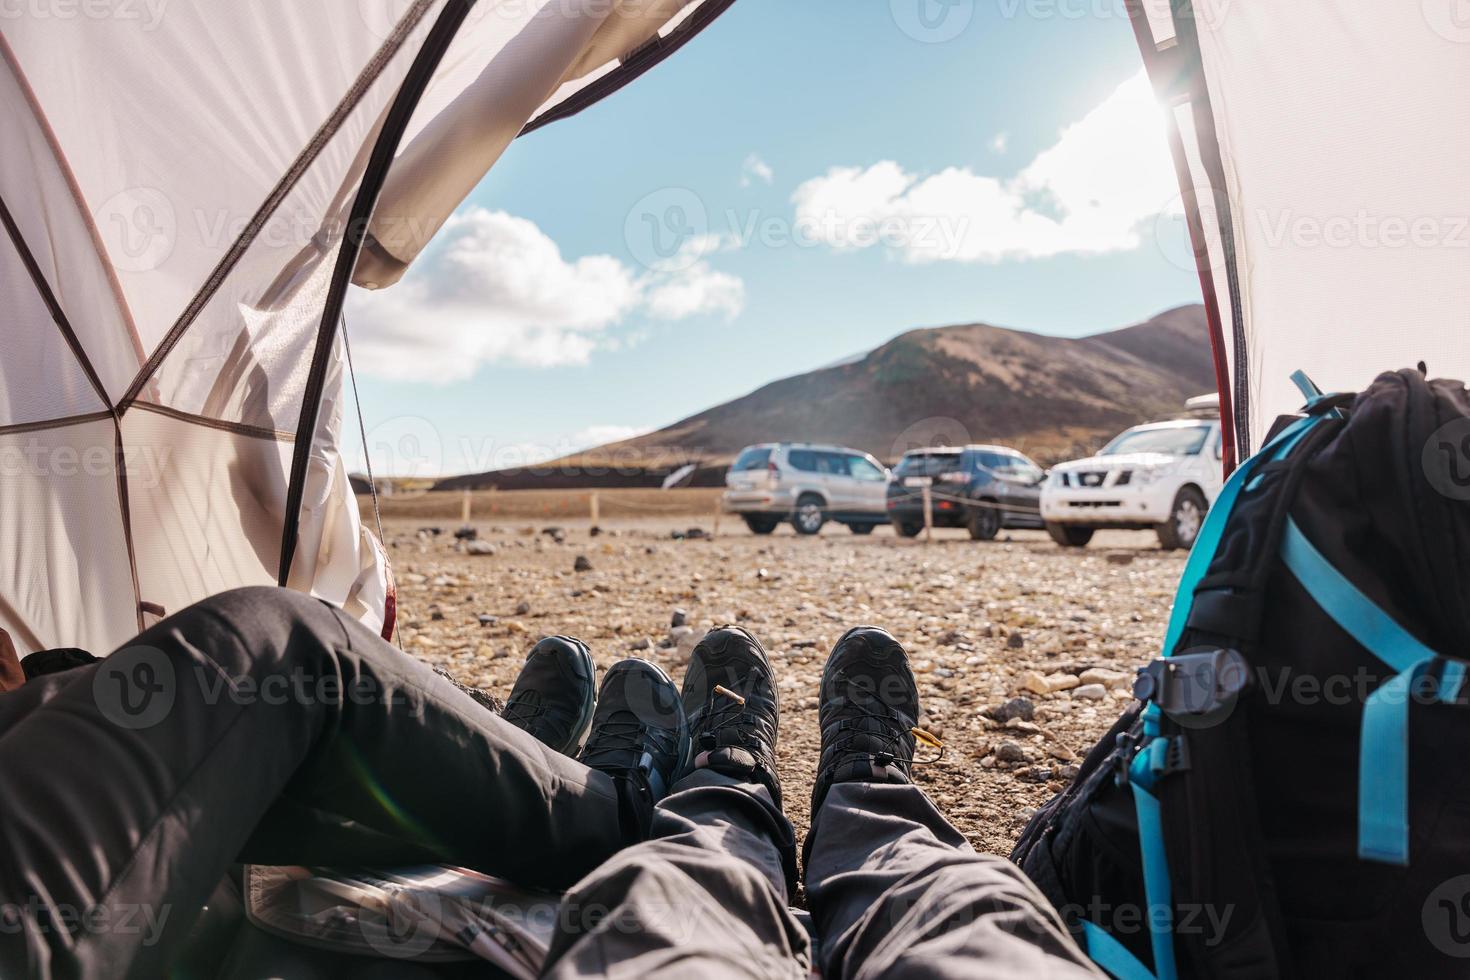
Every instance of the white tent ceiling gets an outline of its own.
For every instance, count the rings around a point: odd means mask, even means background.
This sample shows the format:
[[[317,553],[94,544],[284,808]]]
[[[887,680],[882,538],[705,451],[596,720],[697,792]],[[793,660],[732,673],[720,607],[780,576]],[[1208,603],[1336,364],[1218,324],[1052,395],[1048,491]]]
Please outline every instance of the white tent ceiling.
[[[0,297],[5,317],[0,379],[0,624],[24,651],[63,644],[107,651],[157,616],[234,585],[281,582],[322,596],[380,626],[390,587],[381,551],[362,527],[339,454],[343,385],[338,316],[383,179],[393,170],[384,205],[409,209],[424,242],[529,120],[558,119],[615,90],[669,54],[728,6],[729,0],[532,0],[516,4],[462,0],[177,0],[158,8],[100,0],[59,17],[37,8],[0,21]],[[386,237],[365,254],[397,275],[417,251]]]

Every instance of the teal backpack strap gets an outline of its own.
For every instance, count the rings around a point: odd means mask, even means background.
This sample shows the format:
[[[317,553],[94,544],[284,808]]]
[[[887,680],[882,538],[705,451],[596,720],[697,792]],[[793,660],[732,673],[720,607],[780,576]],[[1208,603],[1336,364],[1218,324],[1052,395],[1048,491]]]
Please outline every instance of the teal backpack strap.
[[[1089,957],[1100,967],[1118,980],[1155,980],[1154,975],[1125,947],[1102,928],[1085,919],[1082,923],[1086,951]]]
[[[1323,417],[1315,414],[1293,421],[1258,453],[1246,460],[1232,475],[1222,488],[1209,512],[1192,549],[1178,586],[1162,651],[1164,657],[1170,656],[1177,646],[1187,623],[1195,589],[1204,577],[1218,549],[1230,516],[1240,495],[1247,487],[1256,471],[1263,463],[1287,456]]]
[[[1153,962],[1152,972],[1102,928],[1088,921],[1081,922],[1089,954],[1097,964],[1120,980],[1178,980],[1173,937],[1172,882],[1165,843],[1162,810],[1153,786],[1168,770],[1172,740],[1161,734],[1163,712],[1152,702],[1143,711],[1138,750],[1123,772],[1134,798]],[[1189,618],[1196,589],[1205,576],[1221,544],[1227,524],[1241,494],[1254,488],[1261,465],[1288,456],[1322,419],[1332,414],[1318,411],[1291,422],[1259,452],[1245,461],[1226,481],[1209,512],[1195,542],[1178,585],[1161,654],[1168,658],[1179,644]],[[1310,381],[1309,408],[1326,397]]]
[[[1423,679],[1429,677],[1435,697],[1444,702],[1456,700],[1465,678],[1465,663],[1445,660],[1402,627],[1336,569],[1306,537],[1294,521],[1288,518],[1283,537],[1281,554],[1285,564],[1316,603],[1353,639],[1397,673],[1366,699],[1360,741],[1359,780],[1359,856],[1364,859],[1404,866],[1408,864],[1409,825],[1408,796],[1409,706]],[[1438,669],[1437,681],[1431,674]]]

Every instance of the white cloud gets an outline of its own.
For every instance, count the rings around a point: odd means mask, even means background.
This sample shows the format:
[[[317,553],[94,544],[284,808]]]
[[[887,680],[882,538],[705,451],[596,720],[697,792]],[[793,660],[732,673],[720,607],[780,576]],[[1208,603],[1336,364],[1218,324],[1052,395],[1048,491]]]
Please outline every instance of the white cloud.
[[[693,266],[650,286],[645,297],[648,312],[659,319],[677,320],[696,315],[721,313],[732,320],[744,307],[745,289],[744,282],[738,277],[715,270],[708,263],[698,262]]]
[[[742,171],[740,182],[741,188],[748,188],[759,182],[769,185],[773,183],[775,174],[773,168],[756,153],[752,153],[745,160],[742,166]]]
[[[1003,131],[993,136],[988,144],[991,151],[997,154],[1004,154],[1008,148],[1009,134]]]
[[[841,250],[883,245],[910,262],[954,261],[988,262],[1071,253],[1098,253],[1138,248],[1140,223],[1174,206],[1177,194],[1162,116],[1143,72],[1125,82],[1080,121],[1064,129],[1056,142],[1009,180],[977,174],[969,168],[952,167],[928,176],[909,173],[892,160],[865,168],[836,168],[799,186],[793,196],[799,233]]]
[[[595,255],[567,261],[554,241],[529,220],[473,206],[448,220],[435,242],[397,286],[378,292],[354,290],[349,298],[348,318],[357,364],[365,373],[389,379],[446,383],[468,379],[485,363],[502,362],[538,367],[585,363],[595,350],[618,342],[609,332],[639,313],[671,321],[714,312],[733,318],[743,308],[744,284],[740,278],[714,270],[703,257],[723,248],[721,239],[690,241],[687,262],[641,274],[610,255]]]

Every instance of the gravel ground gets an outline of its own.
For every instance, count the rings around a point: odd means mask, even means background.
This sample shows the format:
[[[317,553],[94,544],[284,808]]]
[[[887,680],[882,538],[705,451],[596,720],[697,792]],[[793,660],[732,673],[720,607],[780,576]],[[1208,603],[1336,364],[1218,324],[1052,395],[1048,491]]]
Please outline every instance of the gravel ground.
[[[594,534],[582,524],[476,523],[478,555],[454,538],[452,522],[437,536],[419,530],[419,522],[395,520],[386,529],[400,586],[399,645],[470,684],[506,695],[526,652],[539,637],[556,632],[578,636],[590,644],[601,670],[629,655],[653,659],[678,681],[698,634],[716,624],[734,621],[754,631],[771,653],[783,699],[780,764],[788,814],[803,835],[818,754],[817,689],[827,651],[848,626],[869,622],[889,629],[907,648],[919,682],[925,725],[946,742],[943,760],[916,770],[917,778],[978,849],[1006,855],[1032,809],[1064,786],[1078,760],[1126,706],[1133,669],[1155,656],[1184,554],[1160,552],[1151,533],[1102,532],[1089,549],[1064,551],[1039,532],[1005,532],[999,542],[975,543],[958,531],[938,531],[932,544],[896,538],[887,528],[862,538],[834,525],[812,540],[785,529],[761,538],[727,522],[718,537],[675,538],[689,527],[688,518],[615,522]],[[691,632],[670,629],[676,609],[685,612]]]

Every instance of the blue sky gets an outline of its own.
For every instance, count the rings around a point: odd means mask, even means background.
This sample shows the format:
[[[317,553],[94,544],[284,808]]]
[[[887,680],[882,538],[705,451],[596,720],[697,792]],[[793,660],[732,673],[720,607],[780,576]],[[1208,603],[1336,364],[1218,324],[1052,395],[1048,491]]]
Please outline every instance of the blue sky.
[[[350,323],[374,465],[382,471],[454,473],[511,464],[668,423],[771,381],[869,349],[910,327],[981,321],[1070,337],[1121,326],[1198,297],[1198,282],[1179,244],[1172,171],[1139,74],[1140,57],[1118,0],[855,0],[741,0],[704,34],[643,79],[594,108],[516,142],[400,285],[354,301]],[[411,346],[391,341],[388,322],[424,324]],[[920,4],[939,19],[928,34],[913,14]],[[452,314],[440,308],[450,285],[460,298]]]

